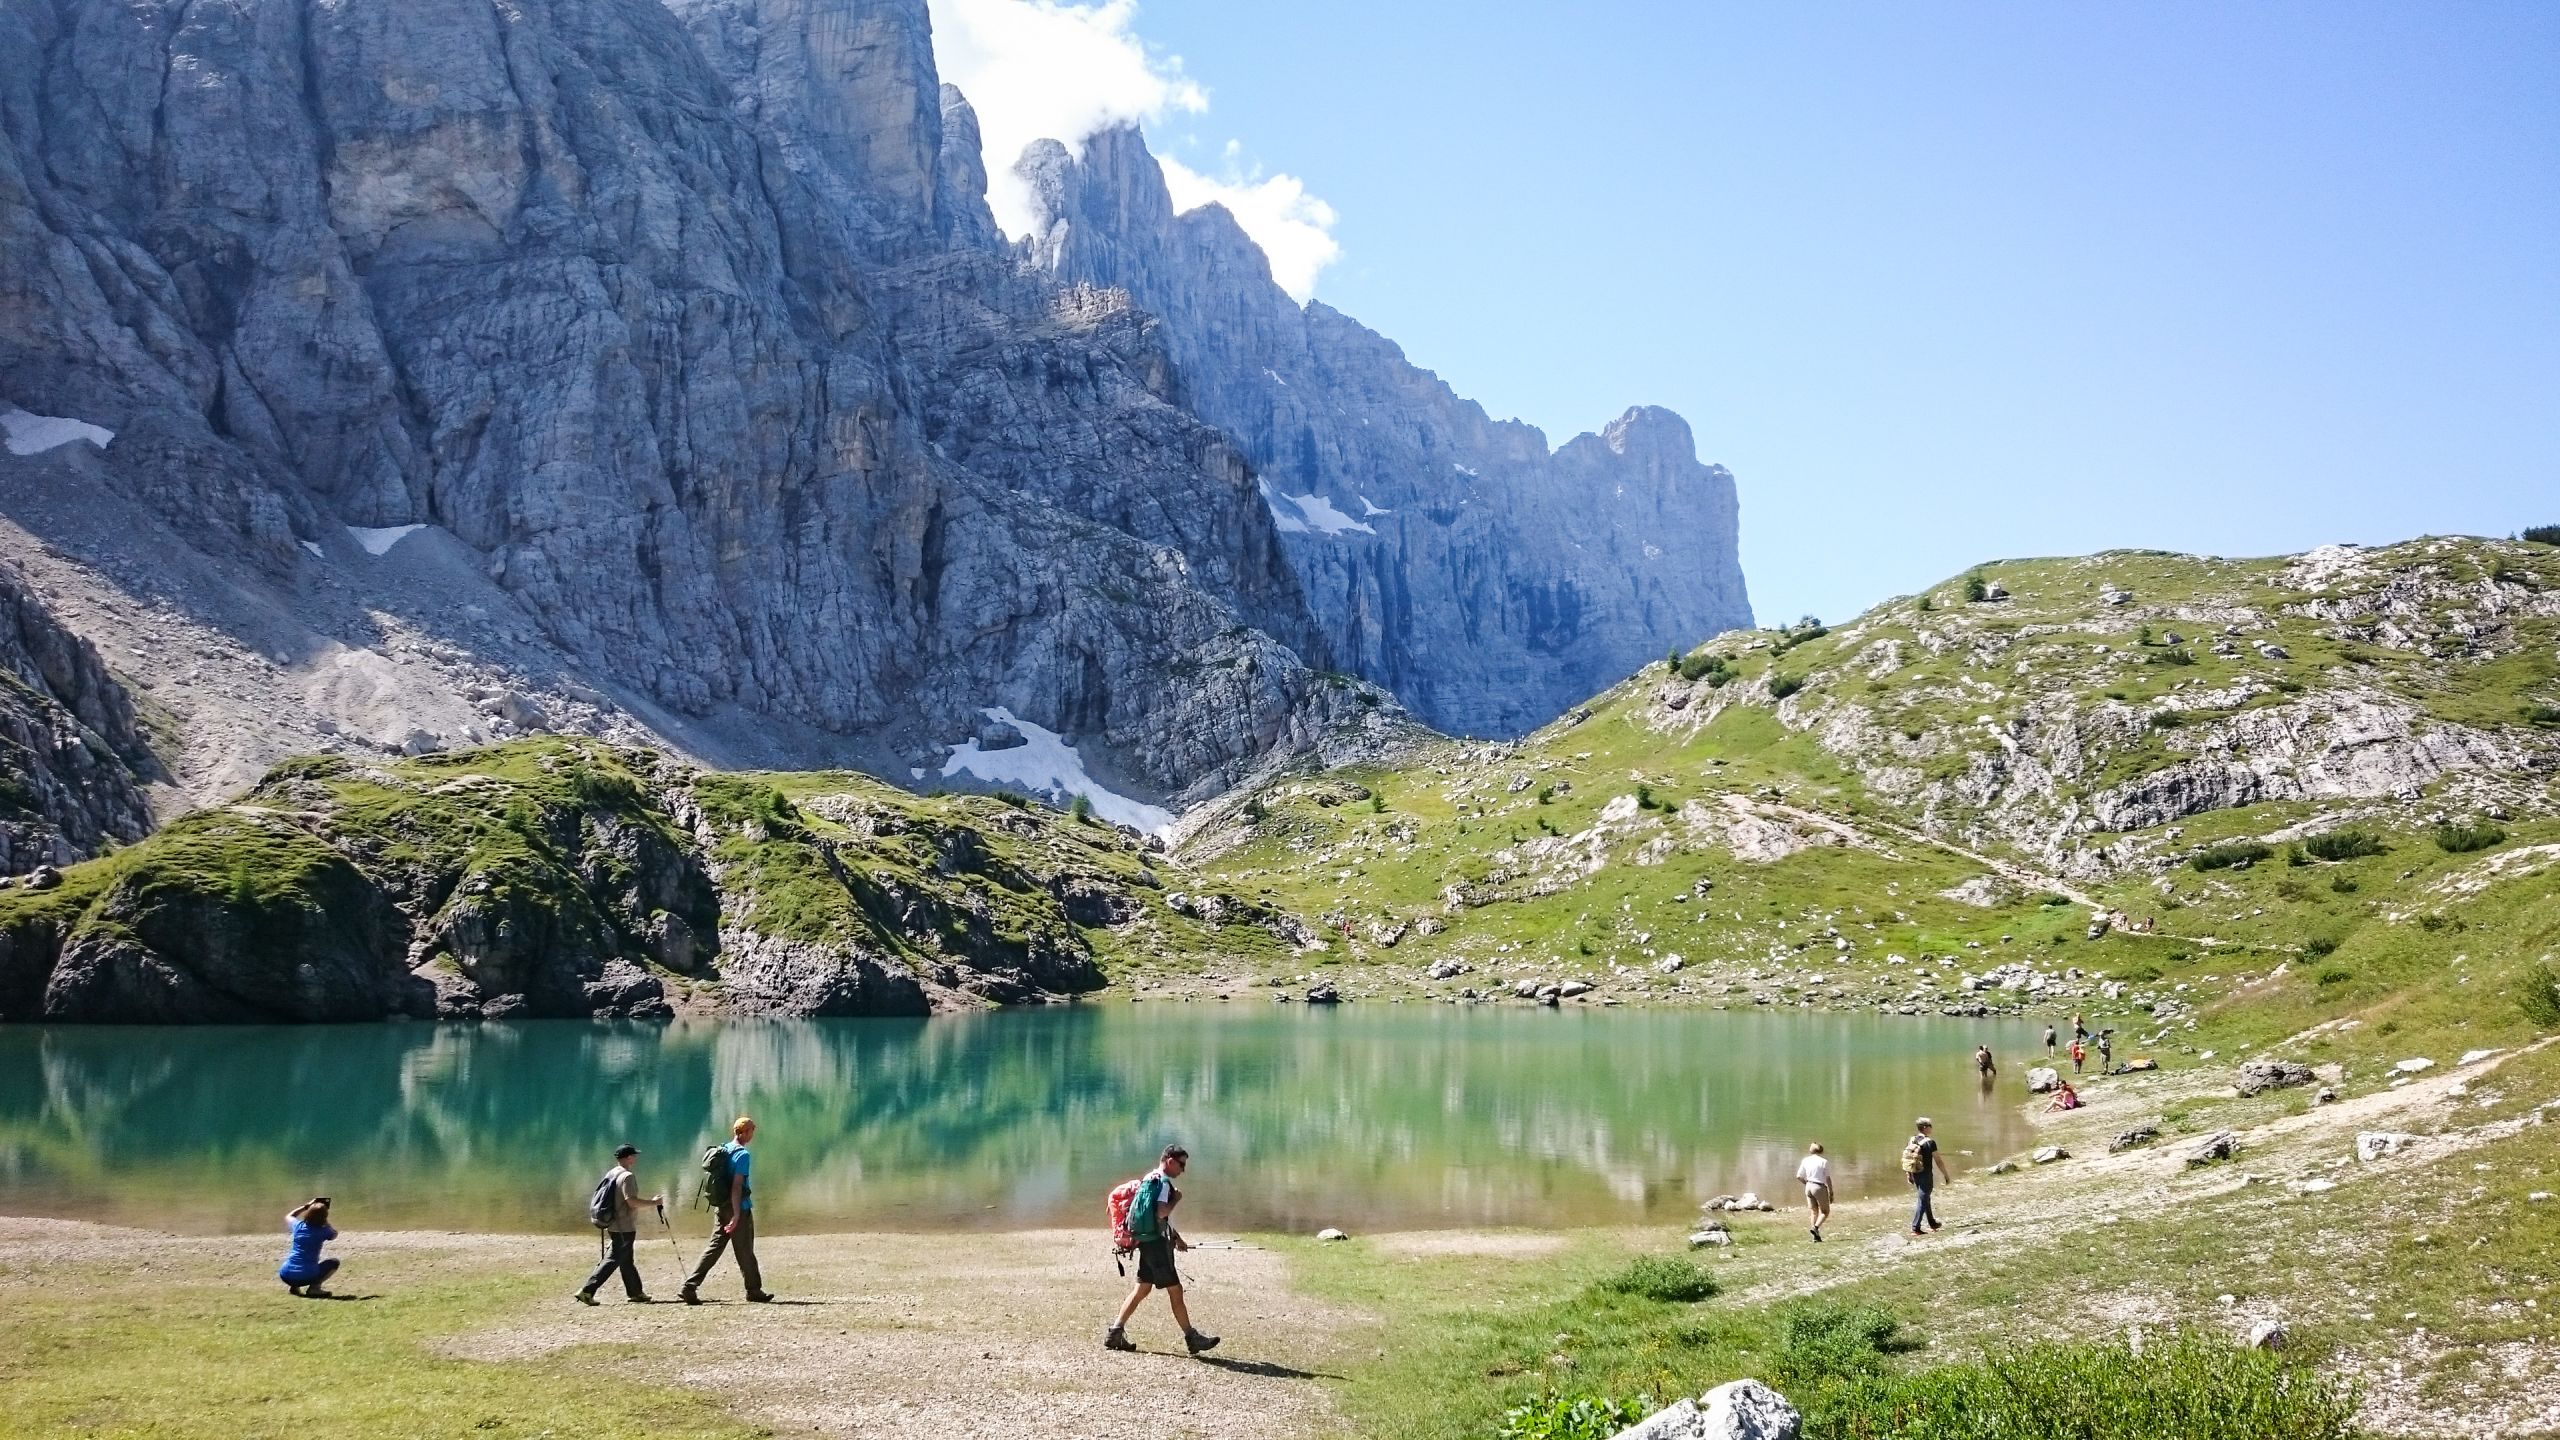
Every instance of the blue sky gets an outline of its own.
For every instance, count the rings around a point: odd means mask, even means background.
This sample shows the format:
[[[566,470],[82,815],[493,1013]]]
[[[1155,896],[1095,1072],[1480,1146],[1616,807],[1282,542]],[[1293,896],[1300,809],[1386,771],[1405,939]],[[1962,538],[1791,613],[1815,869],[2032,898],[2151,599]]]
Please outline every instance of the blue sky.
[[[1638,402],[1667,404],[1691,420],[1703,458],[1731,465],[1742,490],[1744,563],[1763,619],[1845,615],[1988,558],[2134,545],[2246,555],[2439,531],[2497,533],[2560,520],[2560,4],[1609,4],[1148,0],[1113,17],[1177,83],[1153,105],[1150,139],[1195,172],[1240,182],[1286,174],[1329,207],[1337,256],[1315,279],[1315,294],[1377,328],[1492,412],[1537,422],[1557,442]]]

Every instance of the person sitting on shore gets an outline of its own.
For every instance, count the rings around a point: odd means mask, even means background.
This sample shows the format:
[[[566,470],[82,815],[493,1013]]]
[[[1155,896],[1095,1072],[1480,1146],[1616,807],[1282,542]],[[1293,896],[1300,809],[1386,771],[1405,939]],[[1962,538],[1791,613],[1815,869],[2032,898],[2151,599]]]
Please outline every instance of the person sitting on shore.
[[[295,1207],[284,1216],[290,1237],[289,1254],[276,1273],[290,1293],[308,1298],[330,1298],[323,1286],[341,1267],[337,1258],[321,1258],[322,1247],[338,1235],[329,1222],[331,1200],[327,1197],[316,1197]]]
[[[2049,1110],[2069,1111],[2080,1107],[2084,1103],[2068,1080],[2058,1082],[2058,1089],[2048,1105]]]

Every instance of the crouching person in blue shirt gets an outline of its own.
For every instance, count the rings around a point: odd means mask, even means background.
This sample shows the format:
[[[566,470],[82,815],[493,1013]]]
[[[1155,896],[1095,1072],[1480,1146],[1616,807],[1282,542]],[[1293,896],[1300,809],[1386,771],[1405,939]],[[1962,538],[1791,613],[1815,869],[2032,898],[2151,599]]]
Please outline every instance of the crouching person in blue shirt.
[[[339,1259],[321,1257],[322,1246],[338,1237],[329,1222],[330,1198],[316,1197],[290,1210],[284,1218],[290,1234],[290,1252],[276,1274],[291,1293],[312,1298],[328,1298],[322,1285],[340,1269]]]

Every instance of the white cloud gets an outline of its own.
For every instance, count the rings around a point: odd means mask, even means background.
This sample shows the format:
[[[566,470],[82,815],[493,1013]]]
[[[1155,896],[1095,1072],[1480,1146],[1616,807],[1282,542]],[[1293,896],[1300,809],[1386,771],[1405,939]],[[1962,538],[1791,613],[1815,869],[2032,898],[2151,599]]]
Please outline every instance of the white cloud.
[[[1329,232],[1338,217],[1330,205],[1307,192],[1303,182],[1293,175],[1241,171],[1237,165],[1238,146],[1229,142],[1223,179],[1202,175],[1169,156],[1159,158],[1176,212],[1186,212],[1210,203],[1222,204],[1265,253],[1276,282],[1302,303],[1312,296],[1319,271],[1339,256],[1340,246]]]
[[[1113,123],[1152,122],[1208,110],[1208,92],[1185,73],[1181,58],[1155,50],[1136,33],[1137,0],[929,0],[938,70],[966,94],[979,117],[994,219],[1010,235],[1026,234],[1031,219],[1028,192],[1012,177],[1012,166],[1029,142],[1049,137],[1079,148],[1084,138]],[[1238,145],[1230,141],[1215,178],[1159,155],[1177,213],[1213,202],[1225,205],[1269,259],[1276,281],[1302,301],[1312,293],[1317,273],[1339,254],[1333,208],[1309,194],[1298,177],[1244,168]]]

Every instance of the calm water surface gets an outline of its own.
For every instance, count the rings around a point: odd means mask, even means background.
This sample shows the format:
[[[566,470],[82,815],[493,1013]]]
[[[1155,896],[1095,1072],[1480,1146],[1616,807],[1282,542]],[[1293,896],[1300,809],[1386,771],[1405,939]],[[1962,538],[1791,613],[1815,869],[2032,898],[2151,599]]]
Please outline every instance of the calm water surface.
[[[757,1115],[758,1214],[766,1231],[1098,1225],[1102,1194],[1175,1137],[1194,1150],[1190,1212],[1202,1230],[1609,1224],[1688,1217],[1706,1196],[1751,1188],[1788,1205],[1794,1164],[1808,1139],[1827,1143],[1844,1196],[1899,1189],[1898,1152],[1913,1115],[1933,1114],[1946,1147],[1988,1160],[2026,1142],[2021,1079],[2038,1027],[2012,1022],[1750,1013],[1172,1005],[1092,1006],[921,1021],[534,1023],[168,1029],[0,1027],[0,1210],[202,1230],[267,1230],[296,1198],[332,1194],[341,1228],[579,1230],[586,1188],[622,1139],[642,1147],[644,1182],[694,1199],[693,1158],[735,1112]],[[2006,1072],[1996,1095],[1974,1083],[1969,1052],[1987,1040]]]

